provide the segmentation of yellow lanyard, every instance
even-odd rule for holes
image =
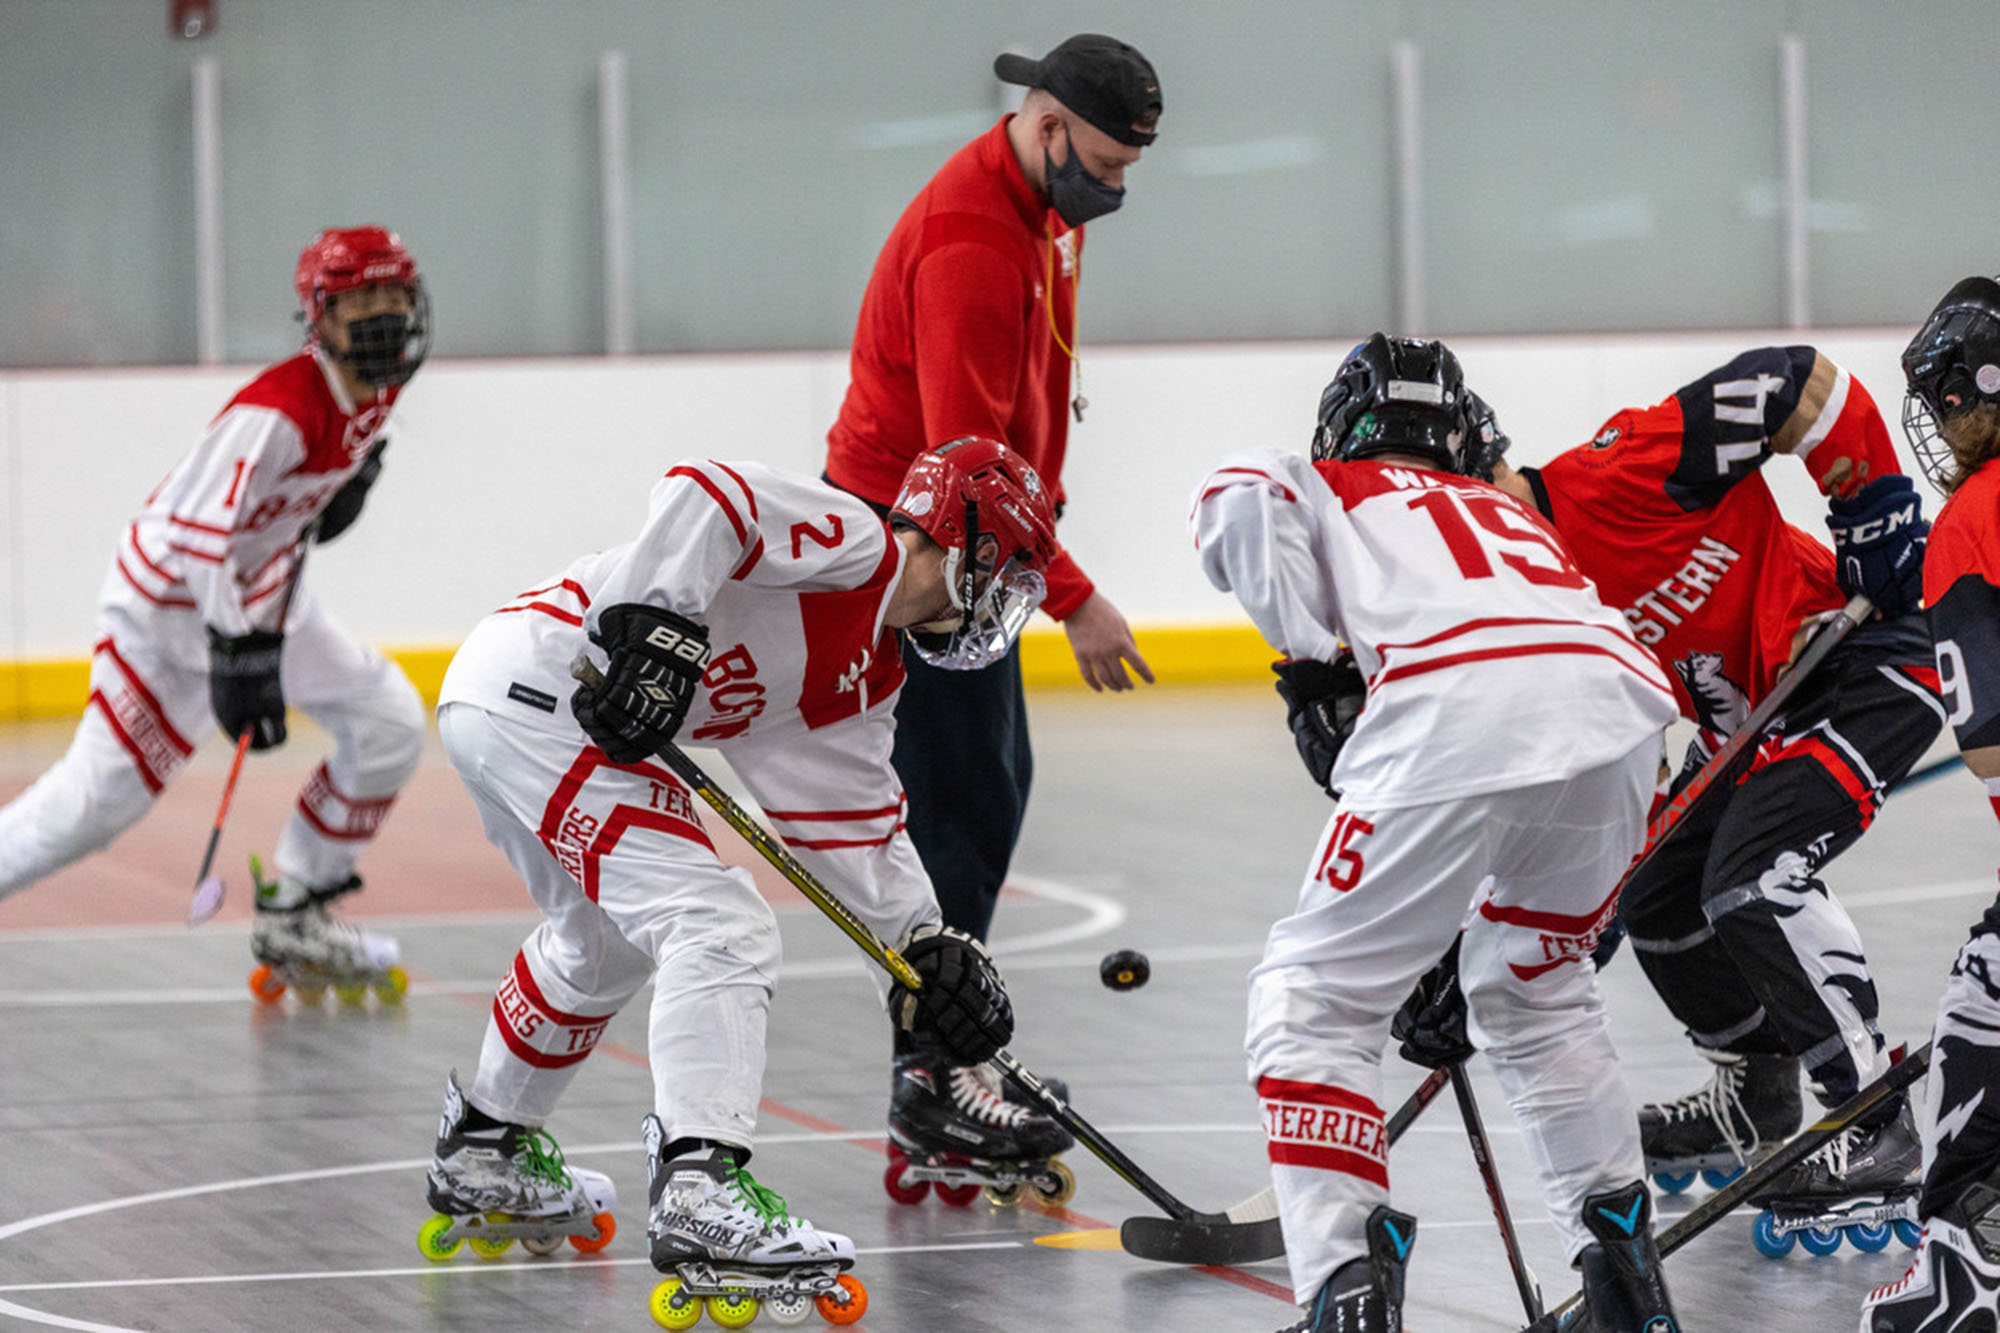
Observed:
[[[1061,352],[1068,357],[1072,366],[1074,396],[1071,405],[1075,420],[1080,424],[1089,401],[1082,394],[1082,376],[1080,359],[1071,343],[1065,340],[1058,326],[1054,311],[1056,241],[1052,231],[1045,225],[1045,234],[1048,244],[1047,276],[1045,286],[1047,316],[1053,339]],[[1080,259],[1072,259],[1071,274],[1073,332],[1076,307],[1076,295],[1080,272]]]

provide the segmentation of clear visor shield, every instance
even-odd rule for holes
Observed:
[[[952,670],[977,670],[997,662],[1006,655],[1047,593],[1043,575],[1027,567],[1023,558],[1010,559],[983,587],[952,631],[941,633],[915,629],[909,635],[912,647],[925,662],[938,668]]]

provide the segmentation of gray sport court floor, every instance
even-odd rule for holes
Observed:
[[[372,888],[356,910],[399,934],[416,985],[402,1011],[254,1007],[245,990],[246,930],[234,914],[200,929],[101,922],[171,919],[191,883],[227,755],[213,740],[152,817],[113,851],[0,905],[0,1327],[92,1329],[646,1329],[654,1274],[643,1258],[644,1170],[636,1132],[648,1100],[642,995],[610,1029],[551,1126],[572,1159],[614,1175],[621,1233],[602,1255],[425,1263],[414,1245],[445,1070],[474,1063],[491,990],[534,917],[504,867],[477,840],[469,808],[435,747],[367,864]],[[1221,1208],[1261,1188],[1263,1151],[1240,1053],[1243,982],[1269,922],[1289,905],[1325,806],[1298,770],[1274,695],[1247,688],[1035,696],[1036,796],[997,934],[1021,1019],[1016,1054],[1071,1081],[1076,1105],[1167,1187],[1199,1208]],[[1067,1213],[891,1204],[880,1186],[888,1040],[854,948],[800,901],[781,903],[788,966],[775,1005],[759,1174],[804,1214],[855,1236],[871,1300],[864,1330],[1271,1330],[1292,1319],[1281,1263],[1237,1271],[1166,1268],[1103,1249],[1047,1247],[1038,1239],[1107,1226],[1150,1207],[1081,1150],[1069,1155],[1082,1184]],[[1898,795],[1831,877],[1868,942],[1894,1039],[1922,1039],[1956,943],[1994,890],[1995,831],[1980,790],[1961,770]],[[1416,1333],[1517,1328],[1521,1312],[1450,1097],[1435,1103],[1392,1157],[1397,1203],[1421,1218],[1406,1322]],[[1907,1252],[1766,1261],[1753,1252],[1747,1213],[1728,1220],[1670,1262],[1688,1329],[1851,1330],[1863,1291],[1900,1273]],[[1627,954],[1605,976],[1627,1074],[1642,1098],[1681,1093],[1705,1074]],[[318,746],[304,727],[280,755],[253,761],[224,849],[236,913],[248,895],[241,851],[267,842]],[[1529,1257],[1553,1302],[1573,1288],[1531,1192],[1506,1108],[1482,1069],[1476,1079]],[[18,790],[67,740],[67,723],[0,728],[0,796]],[[1096,960],[1120,945],[1151,954],[1152,985],[1125,995],[1100,987]],[[1418,1077],[1391,1054],[1389,1094],[1398,1099]]]

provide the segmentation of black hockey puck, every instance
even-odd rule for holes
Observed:
[[[1144,954],[1134,950],[1118,950],[1105,956],[1100,963],[1100,978],[1106,987],[1119,991],[1129,991],[1145,985],[1150,976],[1150,962]]]

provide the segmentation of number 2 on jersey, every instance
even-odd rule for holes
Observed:
[[[1429,514],[1464,577],[1470,580],[1495,577],[1492,556],[1533,584],[1581,589],[1588,584],[1557,540],[1500,492],[1478,493],[1440,487],[1419,492],[1408,500],[1409,507]]]

